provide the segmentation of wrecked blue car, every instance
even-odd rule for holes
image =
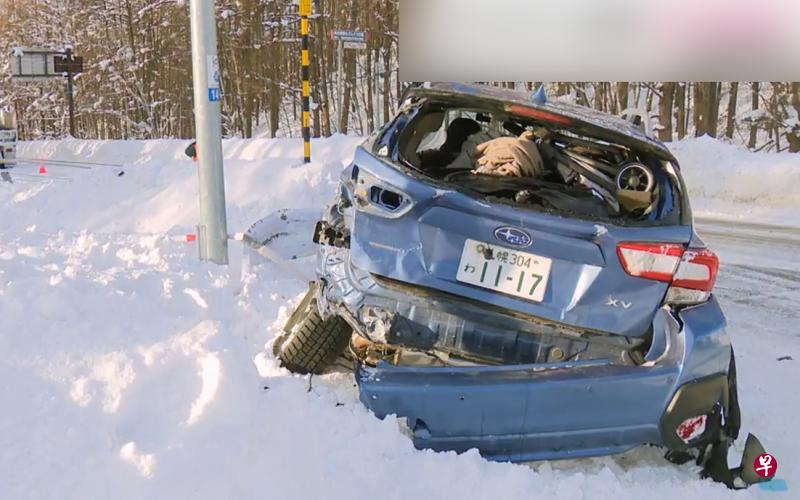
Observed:
[[[678,463],[696,459],[710,476],[733,487],[762,479],[746,470],[727,470],[727,447],[738,435],[740,422],[734,357],[723,314],[713,292],[719,262],[694,231],[688,197],[677,161],[664,145],[644,133],[635,123],[576,106],[547,101],[546,96],[479,85],[429,84],[410,87],[395,118],[357,149],[352,164],[344,170],[336,199],[316,226],[313,239],[318,246],[316,278],[276,344],[276,355],[293,371],[318,374],[343,354],[353,361],[361,401],[379,417],[393,414],[405,418],[416,447],[459,452],[474,448],[490,459],[518,461],[615,454],[646,443],[666,448],[666,457]],[[745,459],[763,450],[751,436]]]

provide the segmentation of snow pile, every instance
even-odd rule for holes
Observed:
[[[43,214],[58,214],[50,217],[38,217],[35,221],[40,231],[68,230],[77,231],[84,229],[108,233],[129,232],[143,233],[192,232],[198,218],[196,163],[185,156],[184,150],[190,141],[170,140],[146,141],[95,141],[64,140],[21,143],[18,156],[27,159],[56,158],[62,160],[122,166],[94,166],[90,171],[69,167],[46,164],[50,176],[71,178],[72,182],[53,180],[58,186],[47,187],[45,195],[37,196],[36,209]],[[306,167],[296,168],[302,161],[302,143],[296,140],[234,139],[223,141],[229,225],[231,232],[245,228],[269,211],[284,207],[290,208],[322,205],[332,197],[332,188],[348,158],[340,151],[348,151],[351,157],[358,138],[338,136],[315,142],[313,152],[315,161]],[[18,230],[23,219],[12,215],[17,209],[30,210],[30,205],[12,203],[2,209],[13,211],[0,222],[0,230],[13,223]],[[19,192],[17,197],[25,197],[45,187],[37,183],[38,188]],[[37,164],[33,163],[17,170],[35,173]],[[34,180],[20,178],[20,182],[30,184]]]
[[[278,367],[268,347],[306,286],[270,264],[236,273],[242,250],[232,243],[230,269],[198,262],[196,245],[175,237],[191,230],[197,219],[195,164],[183,156],[184,141],[114,142],[66,141],[23,144],[20,157],[49,157],[121,164],[89,170],[50,166],[47,176],[36,176],[37,165],[16,169],[33,175],[0,185],[0,382],[4,402],[0,414],[0,482],[3,498],[217,499],[222,498],[515,498],[617,498],[730,497],[724,486],[697,479],[697,467],[668,465],[657,448],[643,448],[615,457],[518,465],[488,463],[474,451],[459,455],[415,450],[394,419],[376,420],[358,401],[352,376],[344,371],[314,378],[295,376]],[[793,393],[780,400],[772,381],[792,379],[796,361],[774,362],[775,357],[799,346],[789,331],[798,318],[791,307],[796,298],[768,290],[759,295],[760,275],[739,269],[730,280],[723,269],[723,301],[736,304],[731,329],[740,352],[745,428],[755,427],[780,460],[780,474],[789,479],[799,472],[796,437],[787,426],[800,404]],[[302,152],[300,140],[232,140],[224,142],[230,232],[243,230],[261,216],[279,207],[320,207],[329,200],[341,167],[351,158],[356,139],[339,137],[313,142],[314,163],[298,167]],[[737,496],[753,499],[764,493],[755,488]],[[776,325],[769,331],[756,331],[766,323]]]
[[[800,213],[797,209],[800,205],[800,154],[788,153],[753,153],[743,147],[730,144],[705,136],[700,138],[687,139],[670,145],[670,148],[678,159],[689,191],[694,213],[700,216],[761,222],[782,225],[800,226]]]

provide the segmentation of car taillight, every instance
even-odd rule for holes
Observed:
[[[681,245],[669,243],[619,243],[617,249],[618,256],[623,267],[628,274],[647,279],[671,283],[665,301],[670,304],[696,304],[708,299],[713,288],[719,266],[719,260],[711,250],[690,248],[686,249]]]
[[[353,195],[357,210],[385,218],[397,218],[406,214],[412,207],[414,203],[410,196],[397,188],[376,177],[365,169],[354,166],[354,182]]]

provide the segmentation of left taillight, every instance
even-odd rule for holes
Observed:
[[[704,302],[710,297],[716,278],[719,266],[718,257],[711,250],[703,248],[685,248],[681,245],[669,243],[642,243],[624,242],[617,245],[617,252],[621,263],[626,272],[633,276],[669,283],[670,287],[665,298],[665,303],[685,305]]]
[[[385,218],[397,218],[406,214],[412,207],[414,203],[409,195],[395,187],[378,178],[366,170],[354,166],[352,178],[354,183],[353,193],[356,208],[361,211]]]

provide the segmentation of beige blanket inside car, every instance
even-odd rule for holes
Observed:
[[[534,141],[535,137],[533,131],[526,131],[518,137],[501,137],[479,144],[476,148],[477,166],[472,172],[479,174],[516,177],[541,177],[544,172],[543,160]]]

